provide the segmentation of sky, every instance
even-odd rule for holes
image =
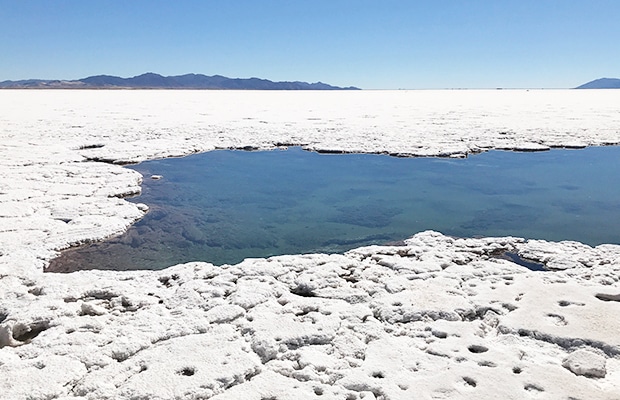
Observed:
[[[569,88],[602,77],[620,77],[620,0],[168,0],[0,0],[0,81],[27,79],[76,79],[102,74],[130,77],[148,72],[170,75],[193,73],[245,78],[256,77],[278,81],[319,81],[340,86],[355,86],[365,89],[494,88]]]

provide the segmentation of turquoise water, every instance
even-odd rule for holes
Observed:
[[[360,246],[400,241],[418,232],[431,229],[459,237],[492,236],[514,236],[552,240],[575,240],[589,244],[620,243],[620,147],[594,147],[585,149],[524,153],[493,151],[459,159],[433,158],[396,158],[387,156],[354,154],[330,155],[304,151],[298,148],[253,152],[221,150],[180,158],[149,161],[130,167],[144,174],[143,195],[129,200],[148,204],[151,211],[125,234],[109,241],[69,251],[51,264],[56,269],[157,269],[184,262],[200,260],[216,264],[235,263],[249,257],[318,252],[342,252]],[[164,176],[159,180],[149,179],[154,174]]]

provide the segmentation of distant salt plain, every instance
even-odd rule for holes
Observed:
[[[537,151],[549,148],[620,144],[620,91],[567,90],[284,92],[217,91],[50,91],[4,90],[0,92],[0,390],[7,399],[84,398],[295,399],[314,398],[379,399],[444,398],[551,398],[618,399],[620,392],[620,283],[620,245],[602,245],[594,248],[574,242],[556,243],[515,238],[454,239],[435,232],[423,232],[405,241],[405,246],[373,246],[338,255],[281,256],[268,259],[249,259],[235,266],[215,267],[205,263],[190,263],[159,271],[124,272],[88,271],[65,275],[43,274],[44,266],[63,248],[116,235],[145,214],[149,206],[127,202],[121,197],[139,193],[142,176],[120,164],[226,148],[266,149],[294,144],[315,151],[384,153],[393,155],[461,157],[490,149]],[[545,264],[553,271],[533,272],[495,255],[506,250]]]

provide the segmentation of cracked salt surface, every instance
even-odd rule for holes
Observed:
[[[620,143],[619,91],[515,91],[307,93],[132,91],[0,91],[0,303],[0,391],[5,399],[292,399],[318,398],[363,399],[503,398],[614,399],[620,398],[620,283],[620,245],[606,244],[591,247],[580,243],[504,238],[455,239],[432,231],[418,233],[400,246],[373,246],[352,250],[342,255],[296,255],[246,260],[234,266],[216,267],[206,263],[189,263],[158,271],[109,272],[83,271],[70,274],[43,274],[43,268],[63,247],[116,235],[144,214],[145,208],[118,197],[140,191],[140,175],[114,164],[229,147],[270,148],[278,144],[300,144],[313,149],[428,155],[458,155],[493,148],[540,149],[551,146],[575,147]],[[546,265],[551,271],[534,272],[495,255],[507,251]]]

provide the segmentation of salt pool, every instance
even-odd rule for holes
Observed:
[[[550,151],[526,153],[492,151],[460,159],[436,158],[398,158],[382,155],[360,154],[320,154],[293,147],[287,150],[249,151],[219,150],[185,157],[150,161],[130,167],[145,175],[142,196],[128,200],[149,204],[150,212],[122,235],[104,242],[66,251],[51,263],[50,270],[101,269],[158,269],[189,261],[207,261],[218,265],[236,263],[248,257],[319,252],[341,252],[365,245],[398,242],[418,232],[430,229],[454,236],[509,236],[553,240],[574,240],[589,244],[620,243],[620,147],[594,147],[576,150],[556,149]],[[154,175],[161,175],[163,179],[150,179]]]

